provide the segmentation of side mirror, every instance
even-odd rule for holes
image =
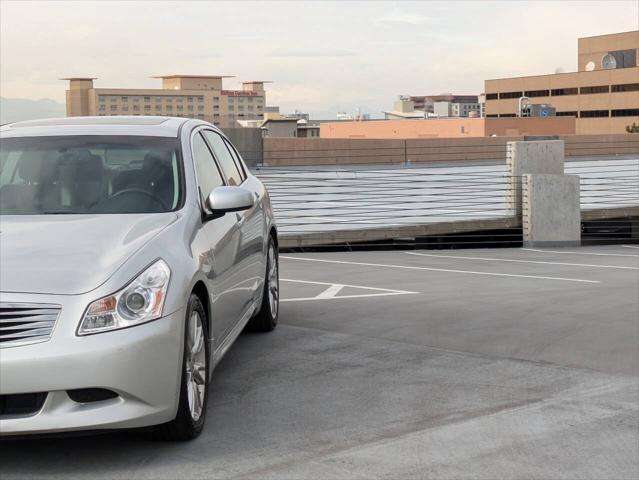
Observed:
[[[220,186],[212,190],[206,200],[206,206],[209,211],[209,216],[215,218],[220,217],[227,213],[241,211],[249,209],[254,206],[255,200],[253,193],[241,187],[233,186]]]

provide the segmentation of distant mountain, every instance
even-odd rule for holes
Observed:
[[[50,99],[46,99],[36,100],[8,98],[0,97],[0,124],[3,124],[16,121],[44,118],[64,117],[66,113],[66,109],[65,105]]]

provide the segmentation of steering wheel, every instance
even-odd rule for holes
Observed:
[[[168,210],[168,208],[162,199],[158,196],[146,190],[138,188],[128,188],[119,191],[109,197],[109,201],[117,197],[128,194],[143,194],[150,198],[160,205],[163,210]]]

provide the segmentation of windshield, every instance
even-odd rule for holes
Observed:
[[[59,137],[25,137],[0,139],[0,214],[6,215],[148,213],[167,212],[177,208],[180,201],[180,172],[177,155],[177,142],[176,138],[131,136],[63,136]]]

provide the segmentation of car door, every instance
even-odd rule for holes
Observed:
[[[212,330],[215,347],[219,346],[239,320],[242,314],[244,301],[239,289],[243,283],[242,274],[238,270],[241,231],[235,214],[231,213],[221,217],[202,222],[194,240],[194,251],[199,252],[201,268],[206,272],[209,292],[211,293]],[[205,199],[214,188],[225,184],[222,172],[215,160],[210,148],[202,135],[201,131],[196,131],[191,137],[191,146],[200,198],[200,206],[205,205]]]
[[[250,209],[235,213],[240,230],[240,242],[237,266],[243,278],[242,291],[244,308],[248,309],[261,293],[261,288],[265,274],[263,228],[264,217],[262,204],[259,200],[259,193],[255,185],[251,184],[241,162],[235,156],[236,152],[227,140],[217,132],[205,129],[204,134],[221,168],[228,185],[239,186],[252,192],[256,200],[255,205]]]

